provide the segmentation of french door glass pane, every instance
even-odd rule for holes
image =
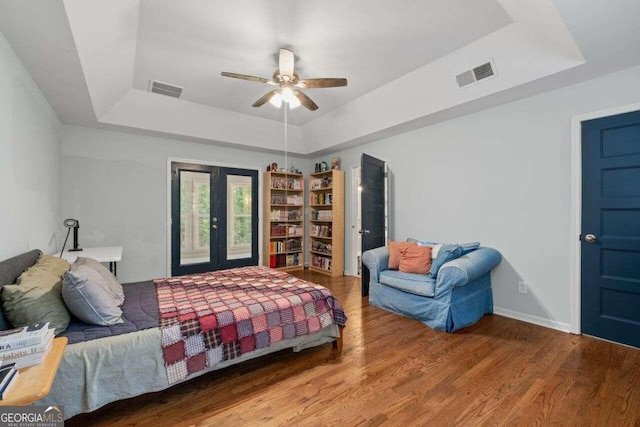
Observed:
[[[180,173],[180,265],[186,265],[206,262],[210,260],[210,173],[181,171]]]
[[[228,215],[227,228],[227,259],[233,259],[250,258],[252,255],[251,245],[252,241],[252,206],[251,177],[247,176],[233,175],[227,175],[227,211]]]

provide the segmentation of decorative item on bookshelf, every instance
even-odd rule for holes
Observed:
[[[341,161],[340,157],[335,157],[332,159],[331,168],[333,170],[340,170],[341,162]]]

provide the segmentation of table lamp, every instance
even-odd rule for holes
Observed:
[[[73,248],[69,249],[69,252],[82,251],[82,248],[79,248],[78,241],[78,237],[79,221],[75,219],[66,219],[63,223],[65,227],[69,229],[66,237],[63,246],[61,253],[63,252],[70,232],[73,227]]]

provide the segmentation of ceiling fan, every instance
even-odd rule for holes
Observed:
[[[347,79],[343,78],[322,78],[300,79],[294,68],[294,55],[292,51],[281,47],[279,54],[279,67],[274,71],[272,79],[228,72],[221,72],[222,76],[263,83],[279,87],[264,95],[252,104],[253,107],[259,107],[269,102],[278,107],[280,106],[283,101],[288,104],[292,108],[302,105],[308,109],[313,111],[319,109],[314,101],[299,89],[311,89],[318,88],[339,87],[347,85]]]

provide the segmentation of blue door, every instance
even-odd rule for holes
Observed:
[[[581,237],[582,255],[581,313],[582,333],[634,346],[640,347],[640,111],[582,122],[582,233]]]

